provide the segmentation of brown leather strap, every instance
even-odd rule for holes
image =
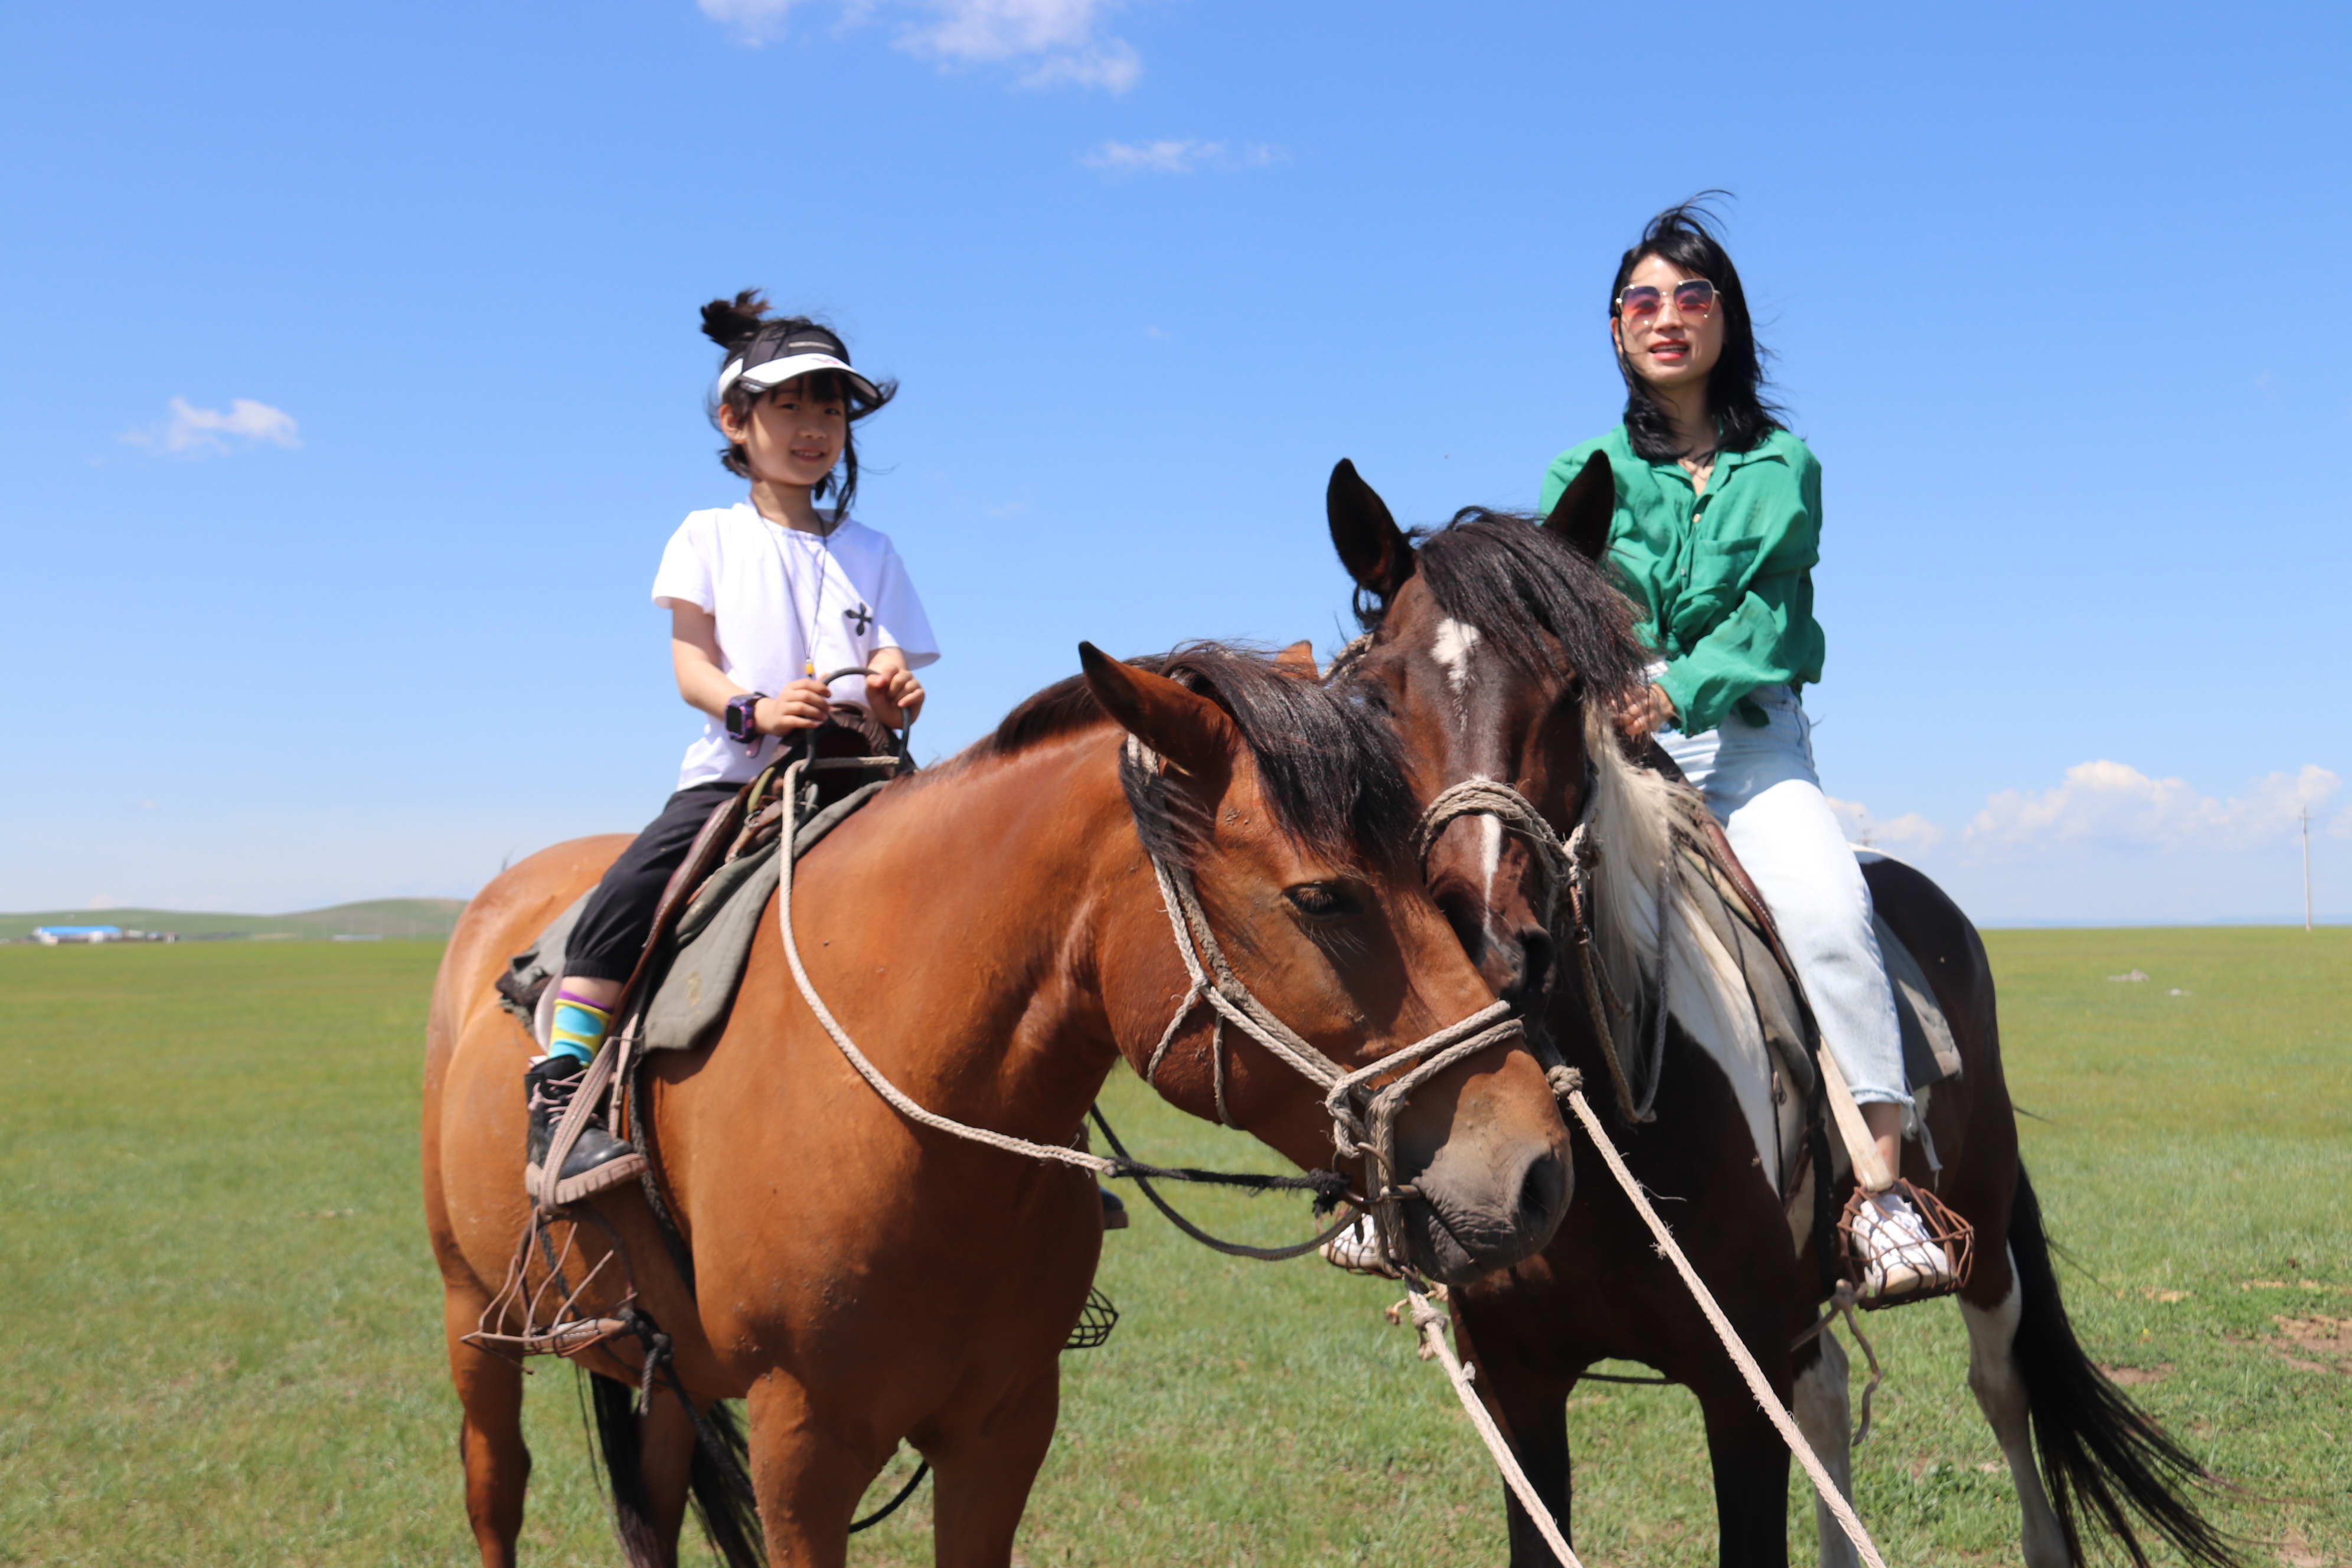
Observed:
[[[751,785],[747,785],[714,809],[667,884],[656,907],[648,934],[629,978],[610,1012],[614,1018],[625,1018],[650,968],[652,957],[674,926],[690,899],[719,862],[740,818]]]

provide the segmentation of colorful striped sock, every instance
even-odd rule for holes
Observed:
[[[559,992],[558,1004],[554,1011],[548,1049],[550,1055],[562,1054],[572,1056],[584,1065],[592,1061],[611,1024],[610,1012],[566,990]]]

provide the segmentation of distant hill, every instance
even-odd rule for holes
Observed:
[[[466,901],[447,899],[394,899],[355,902],[278,916],[211,913],[124,908],[44,911],[0,915],[0,938],[23,940],[37,926],[105,924],[142,931],[172,932],[185,940],[205,937],[286,937],[323,940],[340,935],[446,940]]]

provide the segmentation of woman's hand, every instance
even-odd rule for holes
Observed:
[[[1677,715],[1673,701],[1661,686],[1651,684],[1618,705],[1615,711],[1616,723],[1621,734],[1630,740],[1637,740],[1672,723]]]
[[[873,717],[887,726],[903,729],[918,716],[926,696],[923,688],[910,670],[891,666],[877,668],[866,682],[868,702]]]
[[[756,730],[764,734],[782,735],[815,727],[828,717],[830,710],[828,689],[814,678],[804,678],[790,683],[778,695],[761,700],[755,707],[753,715]]]

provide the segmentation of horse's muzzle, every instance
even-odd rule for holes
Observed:
[[[1485,1157],[1474,1139],[1450,1139],[1412,1184],[1419,1194],[1403,1205],[1405,1240],[1414,1266],[1430,1278],[1450,1285],[1465,1284],[1532,1256],[1549,1241],[1565,1215],[1574,1187],[1564,1128],[1554,1143],[1525,1142],[1502,1158]]]

